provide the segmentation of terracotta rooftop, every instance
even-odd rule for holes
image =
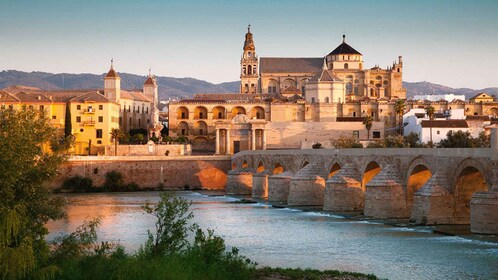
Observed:
[[[16,98],[21,102],[50,102],[53,100],[51,100],[43,94],[34,92],[32,93],[18,92],[20,93],[15,94]]]
[[[479,115],[472,115],[470,116],[466,116],[466,121],[490,121],[491,118],[489,116]]]
[[[0,91],[0,102],[19,102],[19,99],[17,98],[12,94],[8,92],[4,91]]]
[[[155,82],[152,76],[148,76],[147,80],[144,82],[144,85],[155,85]]]
[[[457,119],[459,120],[432,120],[432,125],[430,121],[431,120],[422,120],[421,125],[425,128],[429,127],[438,128],[467,128],[469,127],[466,121],[465,120],[461,120]]]
[[[282,91],[282,94],[299,94],[303,93],[299,89],[292,85],[286,88]]]
[[[326,82],[341,81],[338,77],[333,74],[332,71],[328,70],[322,70],[321,72],[316,75],[311,79],[309,80],[311,81]]]
[[[97,102],[107,102],[111,101],[102,94],[96,91],[91,91],[73,98],[69,101],[74,102],[86,102],[90,101]]]
[[[261,57],[260,60],[260,72],[263,73],[313,73],[315,74],[321,71],[323,62],[323,58],[287,58],[265,57]]]

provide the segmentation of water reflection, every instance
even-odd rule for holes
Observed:
[[[401,228],[363,221],[350,221],[334,215],[306,212],[290,209],[277,209],[265,204],[240,204],[226,203],[236,199],[224,197],[211,197],[191,192],[183,192],[178,194],[193,201],[194,221],[204,228],[213,228],[217,234],[223,237],[229,246],[237,246],[241,253],[262,265],[274,266],[348,270],[374,274],[391,279],[498,279],[498,244],[469,240],[457,237],[435,235],[427,228]],[[49,224],[50,238],[62,232],[68,233],[72,231],[85,220],[100,216],[103,221],[98,233],[100,239],[123,244],[130,251],[134,251],[145,241],[147,229],[153,229],[154,219],[149,215],[144,214],[140,207],[146,200],[157,202],[160,193],[145,193],[68,195],[67,219]]]

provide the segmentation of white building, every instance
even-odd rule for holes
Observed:
[[[444,100],[450,102],[454,100],[460,100],[465,101],[465,95],[447,94],[426,94],[424,95],[416,95],[412,98],[415,100],[427,100],[433,102]]]
[[[459,130],[471,132],[473,137],[477,137],[479,133],[474,131],[469,130],[469,126],[466,121],[463,109],[458,109],[441,112],[436,112],[435,117],[431,122],[426,114],[425,109],[421,108],[415,108],[417,109],[412,109],[403,116],[404,128],[403,136],[406,136],[412,132],[416,133],[419,135],[421,142],[426,143],[430,142],[431,127],[432,129],[432,139],[433,143],[437,143],[446,138],[447,133],[450,131],[457,131]]]

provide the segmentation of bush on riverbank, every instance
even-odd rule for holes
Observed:
[[[105,174],[105,182],[103,186],[99,187],[93,185],[93,180],[88,177],[83,177],[78,175],[70,177],[65,180],[60,188],[56,190],[56,192],[67,191],[79,193],[82,192],[103,192],[107,191],[114,192],[123,192],[136,191],[140,189],[140,187],[137,183],[133,182],[126,184],[123,181],[123,177],[121,173],[117,171],[110,171]]]
[[[98,220],[87,222],[70,235],[58,238],[53,245],[52,260],[60,269],[60,274],[56,279],[252,279],[255,274],[255,263],[238,254],[238,248],[233,248],[228,251],[222,238],[214,235],[214,231],[208,230],[206,234],[195,224],[189,224],[189,220],[193,218],[193,214],[189,211],[190,203],[180,197],[174,197],[167,193],[163,193],[158,204],[153,205],[147,202],[142,208],[148,213],[156,217],[156,226],[154,232],[148,232],[149,238],[137,253],[133,255],[126,254],[123,248],[118,246],[111,250],[111,244],[103,242],[100,245],[97,241],[96,228],[99,222]],[[188,233],[195,233],[195,238],[193,242],[189,242]]]

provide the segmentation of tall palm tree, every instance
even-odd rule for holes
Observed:
[[[399,127],[399,134],[402,135],[403,133],[402,129],[403,121],[403,115],[405,111],[406,107],[405,101],[403,100],[397,100],[394,107],[396,113],[398,117]]]
[[[432,106],[430,105],[425,108],[425,111],[429,119],[430,133],[430,141],[429,145],[432,147],[433,146],[432,131],[432,121],[434,117],[435,112],[435,108]]]
[[[114,141],[115,148],[115,152],[114,154],[116,157],[117,153],[117,146],[119,138],[121,138],[123,134],[123,132],[119,129],[117,128],[113,128],[110,133]]]
[[[367,128],[367,139],[369,139],[370,133],[371,127],[372,129],[373,121],[373,117],[371,116],[366,116],[363,121],[363,125],[364,123],[366,130]]]

